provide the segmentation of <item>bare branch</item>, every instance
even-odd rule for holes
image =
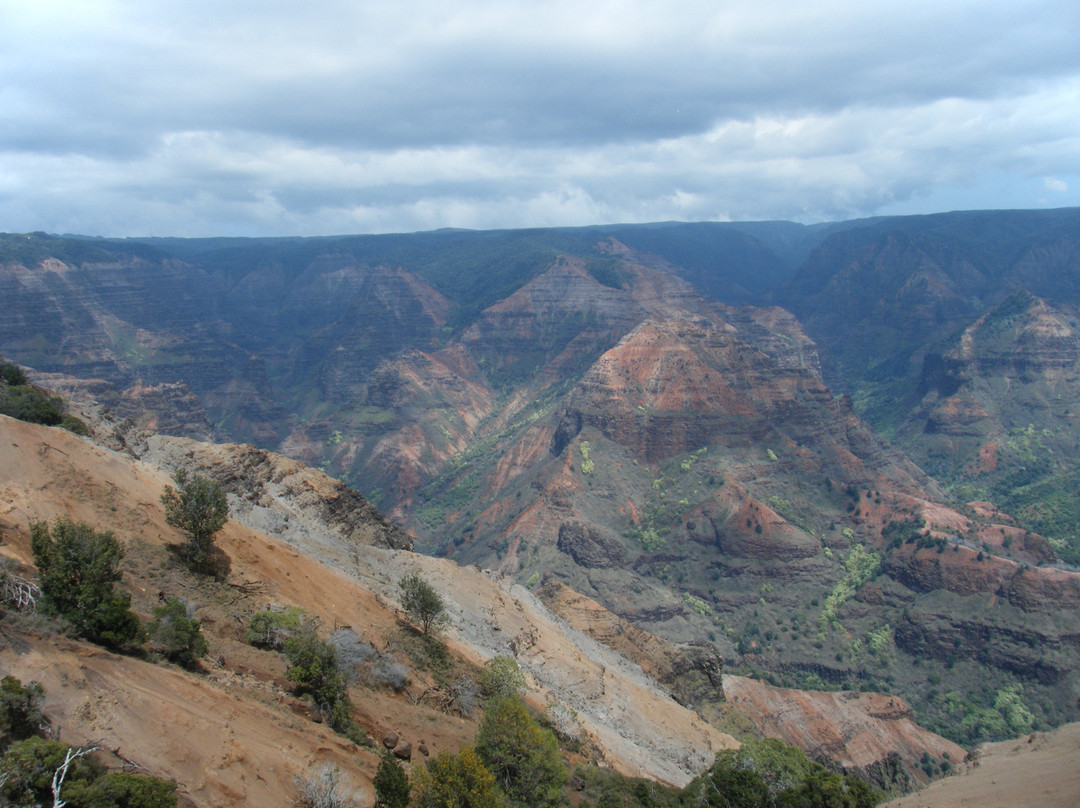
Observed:
[[[63,782],[67,775],[70,765],[79,758],[90,754],[98,749],[97,745],[91,746],[69,747],[66,753],[64,762],[53,774],[51,785],[52,791],[54,797],[53,808],[63,808],[67,803],[60,797]]]

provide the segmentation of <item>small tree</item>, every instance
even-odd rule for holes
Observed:
[[[74,523],[66,519],[58,519],[51,528],[44,522],[31,523],[31,547],[39,574],[44,611],[62,616],[70,622],[81,636],[109,646],[125,646],[142,640],[143,633],[137,617],[129,611],[130,595],[113,591],[113,584],[121,578],[118,566],[124,551],[110,531],[97,532],[84,523]]]
[[[196,661],[207,653],[208,648],[207,643],[201,632],[200,620],[194,619],[187,604],[179,598],[174,597],[165,604],[154,609],[154,620],[148,624],[147,630],[152,646],[169,660],[185,667],[192,667]]]
[[[485,697],[492,699],[521,696],[525,689],[525,680],[515,659],[508,656],[496,656],[485,663],[480,679],[480,684]]]
[[[4,751],[10,742],[28,738],[38,733],[45,720],[40,708],[42,689],[38,683],[32,682],[25,685],[17,678],[9,675],[0,680],[0,752]]]
[[[414,769],[416,805],[420,808],[505,808],[507,801],[496,785],[494,777],[474,750],[464,746],[456,756],[444,752],[428,762],[426,768]]]
[[[213,572],[214,535],[224,526],[228,517],[228,506],[225,493],[220,484],[213,480],[197,475],[189,476],[186,470],[180,469],[173,475],[177,488],[168,485],[160,498],[165,508],[166,522],[187,534],[184,554],[192,569],[199,572]]]
[[[418,574],[414,573],[401,579],[399,585],[402,595],[402,605],[411,619],[421,624],[422,631],[426,636],[446,621],[445,605],[442,599],[432,586]]]
[[[81,804],[86,808],[177,808],[176,783],[150,776],[140,775],[123,771],[110,771],[98,778],[85,792]]]
[[[554,808],[563,804],[567,773],[559,756],[557,740],[552,732],[537,725],[519,698],[502,698],[489,703],[476,736],[476,751],[494,776],[497,783],[515,806],[527,806],[531,808]]]
[[[303,609],[294,605],[283,609],[272,607],[253,613],[245,636],[246,642],[261,648],[275,650],[284,648],[286,640],[304,626],[308,620]]]
[[[411,791],[408,778],[401,764],[394,756],[388,752],[384,753],[373,782],[376,796],[375,808],[407,808]]]
[[[286,672],[286,677],[295,684],[295,692],[300,695],[311,695],[316,707],[331,728],[358,744],[366,743],[365,731],[354,721],[351,714],[353,706],[347,690],[348,678],[342,670],[333,645],[319,638],[312,624],[307,623],[285,641],[284,651],[291,665]]]

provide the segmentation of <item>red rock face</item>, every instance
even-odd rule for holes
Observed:
[[[837,693],[781,689],[744,677],[724,676],[724,688],[730,702],[753,721],[758,730],[771,737],[778,737],[803,749],[813,758],[828,760],[847,772],[856,772],[879,787],[926,782],[927,778],[917,763],[925,753],[936,761],[949,760],[956,764],[966,759],[964,748],[918,726],[913,719],[911,708],[899,697],[877,693]]]
[[[599,359],[581,381],[568,402],[564,421],[595,427],[613,441],[628,447],[643,460],[653,462],[709,445],[748,446],[764,439],[774,426],[793,416],[811,430],[832,414],[831,396],[820,379],[803,367],[784,367],[768,354],[736,336],[738,330],[728,323],[680,317],[661,321],[650,318]]]
[[[1019,290],[964,329],[944,353],[929,353],[924,362],[922,386],[927,390],[921,406],[912,416],[909,427],[911,448],[917,458],[926,455],[950,457],[958,470],[969,476],[993,479],[1003,459],[1009,463],[1009,438],[1017,430],[1031,427],[1041,431],[1040,445],[1050,452],[1071,452],[1075,444],[1075,413],[1080,411],[1080,322],[1071,307],[1059,307]]]

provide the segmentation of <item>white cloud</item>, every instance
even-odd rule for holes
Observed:
[[[961,198],[976,208],[1046,205],[1042,193],[1054,191],[1056,204],[1080,204],[1067,180],[1080,162],[1080,5],[1053,0],[853,3],[755,2],[546,2],[329,2],[176,0],[166,5],[119,0],[0,2],[0,108],[0,229],[117,234],[317,233],[711,218],[827,218],[928,209]]]

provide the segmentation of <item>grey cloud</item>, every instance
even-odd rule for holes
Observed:
[[[661,218],[823,218],[874,213],[894,206],[952,198],[941,188],[973,189],[990,176],[1011,176],[1011,204],[1079,204],[1074,166],[1080,165],[1080,6],[1070,2],[855,2],[695,3],[620,2],[601,4],[484,2],[322,3],[312,7],[284,1],[51,4],[0,7],[0,105],[0,228],[109,233],[334,232],[449,226],[485,227]],[[983,207],[998,205],[1002,186],[994,184]]]

